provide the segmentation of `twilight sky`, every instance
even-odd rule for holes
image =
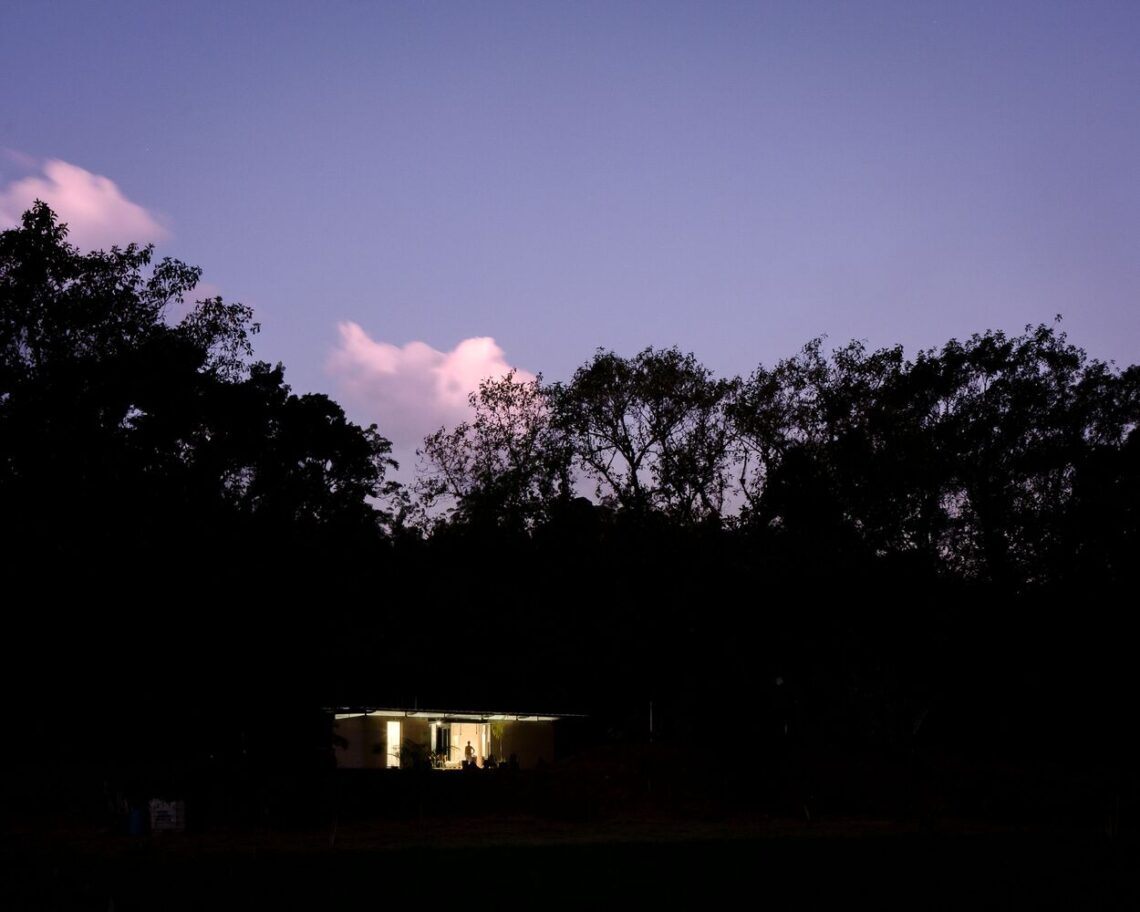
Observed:
[[[1062,313],[1071,339],[1101,358],[1140,362],[1140,2],[1101,2],[601,3],[265,2],[42,2],[5,3],[0,16],[0,223],[7,227],[37,195],[57,208],[82,246],[154,239],[160,251],[204,267],[208,291],[253,304],[262,325],[258,357],[285,363],[294,390],[330,392],[359,421],[377,421],[405,457],[425,431],[460,417],[464,392],[481,376],[514,367],[564,379],[600,345],[631,355],[646,345],[681,345],[721,374],[745,373],[793,353],[812,335],[921,349],[992,327],[1014,332]]]

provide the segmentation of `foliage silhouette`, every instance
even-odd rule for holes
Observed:
[[[446,499],[450,499],[453,519],[470,524],[488,524],[509,530],[528,531],[541,521],[556,498],[568,498],[571,487],[569,449],[563,434],[553,425],[549,396],[540,379],[521,381],[513,371],[500,378],[486,378],[468,398],[474,417],[451,430],[441,429],[426,437],[420,454],[423,460],[417,488],[429,508]]]
[[[250,362],[252,334],[258,331],[249,308],[214,297],[197,302],[176,325],[164,320],[167,310],[193,291],[201,271],[167,258],[152,267],[152,249],[133,246],[83,255],[66,243],[66,228],[42,202],[25,215],[21,227],[0,234],[0,346],[4,353],[0,384],[0,422],[4,443],[0,488],[10,506],[4,527],[11,547],[83,554],[97,541],[109,550],[153,547],[166,534],[185,540],[185,529],[249,522],[302,536],[336,528],[376,536],[387,517],[368,500],[392,494],[390,444],[373,428],[361,429],[347,422],[340,407],[321,395],[293,396],[283,381],[283,368]]]
[[[391,516],[384,501],[399,493],[386,475],[394,467],[388,442],[373,428],[356,427],[327,396],[292,394],[281,368],[250,360],[256,327],[249,308],[214,298],[199,301],[177,322],[167,317],[193,293],[201,271],[170,258],[154,263],[152,248],[134,245],[83,254],[67,243],[67,231],[47,205],[36,203],[17,227],[0,234],[0,546],[15,601],[6,632],[24,651],[4,669],[30,729],[49,744],[57,737],[38,697],[54,689],[70,704],[81,694],[88,709],[74,714],[71,733],[88,759],[139,756],[170,750],[192,758],[217,741],[236,744],[242,706],[270,680],[278,681],[277,705],[312,701],[300,671],[321,664],[312,644],[312,619],[283,622],[279,600],[335,591],[337,561],[382,561]]]
[[[682,522],[720,517],[728,482],[729,431],[724,408],[735,387],[735,382],[717,380],[692,354],[684,355],[676,348],[658,351],[649,347],[630,360],[602,349],[565,384],[556,384],[552,390],[558,424],[568,436],[577,465],[595,484],[595,495],[603,502],[634,511],[660,510]]]
[[[0,238],[0,545],[18,607],[6,631],[24,654],[4,670],[27,708],[22,721],[60,763],[81,761],[34,698],[48,679],[86,698],[66,737],[93,746],[106,764],[227,764],[230,771],[293,762],[306,770],[329,754],[313,723],[320,705],[453,705],[588,711],[616,738],[645,738],[645,708],[653,701],[656,739],[681,744],[723,735],[786,793],[809,788],[808,763],[862,754],[1044,765],[1049,757],[1127,785],[1138,764],[1124,734],[1131,659],[1125,628],[1140,558],[1140,368],[1119,369],[1089,357],[1053,325],[983,333],[907,358],[900,346],[873,351],[857,341],[826,352],[822,339],[746,378],[718,379],[690,353],[649,348],[629,358],[601,348],[564,383],[488,378],[471,397],[471,418],[424,440],[416,496],[392,481],[391,445],[375,427],[356,427],[327,396],[293,394],[281,367],[252,360],[253,313],[217,297],[197,302],[176,322],[168,315],[192,296],[200,271],[137,246],[80,254],[48,206],[38,204]],[[468,664],[448,660],[449,649],[492,643]],[[301,732],[284,752],[280,732]]]

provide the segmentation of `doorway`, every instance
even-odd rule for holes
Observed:
[[[447,729],[446,740],[447,745],[446,764],[447,768],[460,768],[465,758],[468,744],[470,744],[477,767],[482,767],[490,749],[489,739],[490,735],[488,724],[479,722],[447,722],[439,724],[441,731]]]

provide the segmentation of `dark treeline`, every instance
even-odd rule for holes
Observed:
[[[566,382],[488,379],[472,397],[472,418],[424,440],[414,486],[392,482],[391,446],[376,427],[359,428],[327,396],[293,394],[281,368],[252,360],[252,312],[218,298],[188,303],[199,270],[135,246],[83,255],[66,243],[66,230],[42,203],[0,237],[0,501],[7,588],[7,692],[22,733],[13,758],[26,773],[84,768],[89,778],[148,763],[183,769],[255,755],[268,765],[327,761],[328,734],[315,710],[336,704],[437,705],[586,712],[607,739],[645,741],[652,702],[657,741],[679,747],[703,771],[728,765],[794,781],[787,758],[919,757],[1057,773],[1057,781],[1131,795],[1132,646],[1127,636],[1140,538],[1140,371],[1094,361],[1051,325],[1013,337],[991,331],[907,358],[900,347],[871,351],[857,342],[828,352],[821,341],[746,378],[720,379],[680,349],[648,350],[628,359],[601,349]]]

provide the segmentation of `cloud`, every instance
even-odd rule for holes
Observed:
[[[17,224],[22,214],[38,199],[45,201],[69,227],[69,241],[83,250],[125,245],[133,241],[142,243],[162,240],[170,234],[149,211],[125,197],[113,180],[60,160],[48,160],[42,164],[42,173],[28,176],[0,188],[0,226]]]
[[[420,445],[425,435],[443,426],[451,427],[470,416],[467,398],[483,378],[502,376],[512,369],[500,348],[490,336],[464,339],[450,351],[440,351],[422,342],[412,341],[401,347],[373,339],[355,322],[338,323],[340,340],[328,363],[329,372],[335,377],[346,401],[379,425],[380,430],[399,449],[408,452]],[[519,370],[515,374],[521,379],[534,379],[534,374]]]

